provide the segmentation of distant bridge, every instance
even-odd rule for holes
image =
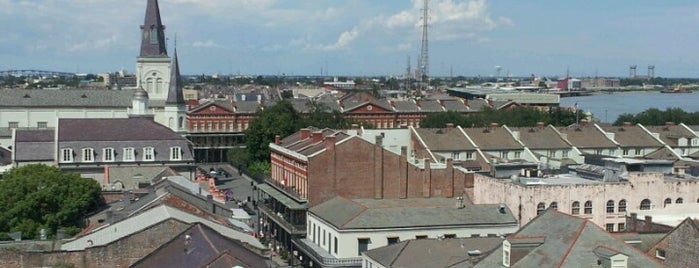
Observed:
[[[5,71],[0,71],[0,76],[40,76],[42,77],[49,76],[69,77],[77,75],[75,73],[63,72],[54,71],[36,70],[3,70]]]

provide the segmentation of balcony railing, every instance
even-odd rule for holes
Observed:
[[[306,239],[293,239],[292,241],[300,250],[308,255],[313,259],[321,264],[322,267],[361,267],[362,261],[362,257],[340,258],[336,258],[332,257],[322,256],[311,246],[305,243]]]
[[[301,196],[298,192],[296,188],[292,187],[286,186],[274,180],[270,177],[265,177],[264,179],[265,183],[266,183],[281,191],[282,191],[292,197],[297,201],[302,202],[307,201],[307,198]]]
[[[275,222],[281,226],[291,234],[305,234],[306,226],[304,225],[299,225],[293,224],[289,222],[289,217],[283,214],[275,213],[273,209],[267,206],[263,203],[258,203],[258,208],[261,212],[265,214]]]

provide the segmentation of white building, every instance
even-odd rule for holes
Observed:
[[[384,199],[348,199],[336,197],[309,209],[306,238],[293,240],[294,246],[300,250],[301,258],[304,264],[323,267],[339,265],[356,266],[361,265],[361,254],[365,251],[412,239],[436,238],[497,237],[513,233],[519,228],[516,218],[507,207],[500,205],[470,205],[462,199],[440,198]]]

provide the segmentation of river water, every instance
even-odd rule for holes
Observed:
[[[577,102],[577,108],[593,114],[593,117],[603,122],[613,123],[617,119],[619,115],[626,113],[636,114],[651,108],[657,108],[663,111],[668,108],[680,108],[688,112],[695,112],[699,111],[699,93],[679,93],[671,94],[655,92],[621,92],[609,94],[602,93],[589,96],[569,97],[561,98],[560,103],[560,107],[573,107]]]

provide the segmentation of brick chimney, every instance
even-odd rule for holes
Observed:
[[[415,102],[416,106],[421,107],[420,100],[417,100],[416,98]]]
[[[329,135],[331,136],[326,136],[324,140],[326,150],[331,151],[332,151],[335,149],[336,141],[336,137],[333,135]]]
[[[623,122],[623,126],[625,127],[629,127],[632,126],[631,122]]]
[[[543,129],[545,125],[544,124],[543,122],[538,122],[537,121],[536,126],[538,129]]]
[[[300,131],[300,138],[303,139],[301,140],[306,139],[310,137],[310,134],[311,130],[307,128],[302,128]]]
[[[452,123],[447,123],[446,126],[447,130],[449,130],[449,131],[453,129],[454,128],[454,124]]]
[[[629,217],[630,219],[630,226],[629,231],[632,232],[636,232],[637,230],[637,213],[633,212],[631,212]]]
[[[316,131],[311,134],[311,142],[313,143],[317,143],[321,141],[323,136],[322,132],[320,131]]]
[[[281,143],[281,136],[279,135],[275,135],[275,141],[274,143],[278,145],[282,144]]]
[[[652,229],[652,224],[653,224],[652,220],[652,216],[647,215],[644,219],[644,232],[650,232]]]
[[[439,102],[440,106],[444,107],[445,106],[444,101],[445,100],[440,99]]]

